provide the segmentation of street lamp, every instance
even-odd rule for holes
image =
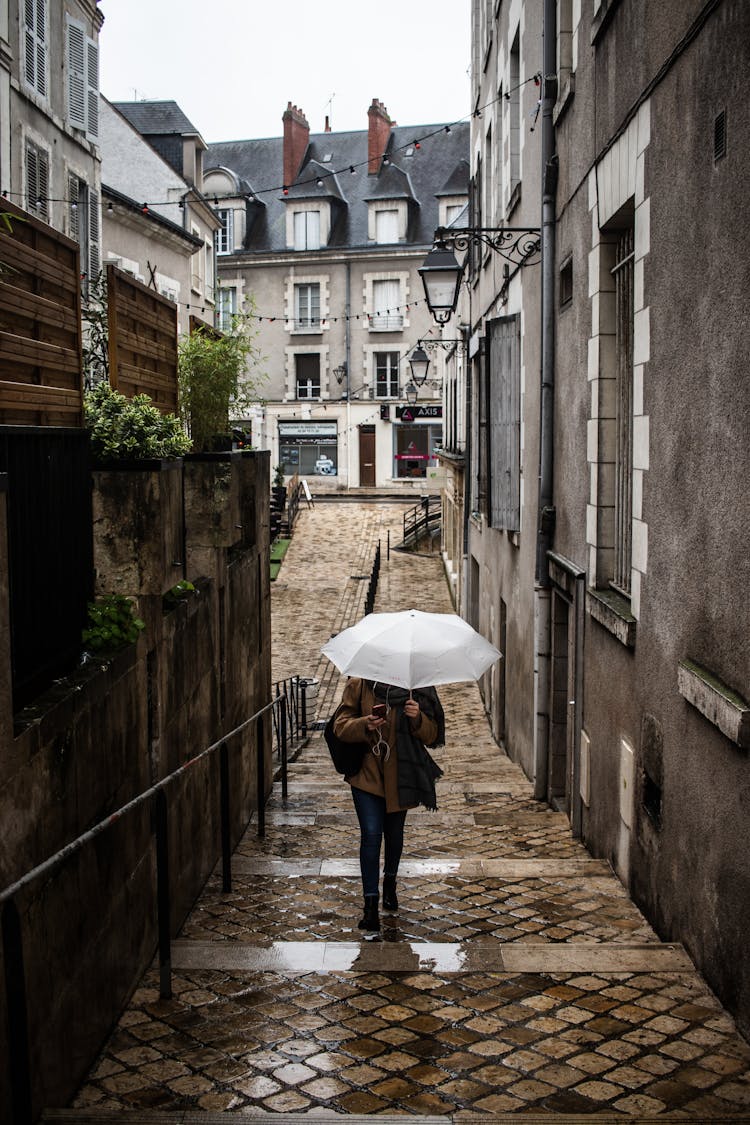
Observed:
[[[413,382],[418,386],[422,385],[426,382],[430,360],[420,341],[417,344],[409,358],[409,364]]]
[[[435,245],[418,271],[422,278],[427,304],[437,324],[445,324],[455,311],[465,264],[458,264],[454,251],[467,251],[469,247],[481,245],[503,256],[506,261],[504,281],[499,296],[505,298],[510,281],[520,268],[535,261],[541,250],[540,228],[513,227],[495,228],[450,228],[438,227],[434,235]]]
[[[347,372],[347,366],[345,362],[333,369],[333,373],[339,385],[341,384]]]
[[[422,265],[418,270],[423,282],[427,303],[436,322],[440,324],[445,323],[449,320],[456,308],[463,271],[454,254],[443,241],[437,239],[438,231],[436,231],[436,244],[430,252]]]
[[[413,406],[417,402],[418,396],[418,390],[414,383],[410,382],[405,389],[405,396],[409,405]]]

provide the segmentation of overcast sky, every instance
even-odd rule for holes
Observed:
[[[348,0],[262,0],[99,0],[105,20],[100,36],[102,93],[110,100],[175,100],[207,142],[282,135],[281,116],[290,100],[304,111],[313,133],[323,131],[327,113],[334,132],[367,129],[367,109],[374,97],[381,99],[398,125],[449,123],[469,116],[469,0],[376,0],[375,4]]]

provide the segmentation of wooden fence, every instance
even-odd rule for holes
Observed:
[[[178,414],[177,365],[177,305],[113,266],[107,265],[108,330],[109,334],[109,377],[111,386],[129,398],[141,393],[149,395],[155,405],[165,414]]]
[[[15,206],[6,199],[1,199],[0,210],[8,216],[9,228],[0,223],[0,424],[75,427],[82,425],[83,415],[82,348],[80,302],[79,245]]]

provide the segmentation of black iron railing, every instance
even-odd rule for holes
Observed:
[[[365,616],[373,612],[379,576],[381,557],[381,546],[380,541],[378,541],[367,590],[365,602]]]
[[[441,525],[442,509],[440,496],[425,496],[419,503],[405,512],[403,518],[403,547],[410,547],[415,546],[424,537],[438,531]]]
[[[232,789],[230,784],[229,743],[253,723],[256,730],[256,792],[257,836],[265,836],[266,773],[264,747],[266,715],[271,714],[281,765],[282,790],[286,797],[289,715],[286,692],[277,685],[276,697],[230,732],[69,843],[0,892],[1,925],[9,1040],[10,1047],[8,1062],[14,1125],[30,1125],[33,1119],[31,1062],[29,1044],[29,1022],[25,980],[22,916],[17,904],[18,896],[42,878],[51,876],[66,861],[82,851],[124,818],[147,803],[152,805],[156,863],[157,923],[161,998],[171,998],[171,935],[170,916],[172,897],[170,889],[168,789],[200,762],[216,753],[219,757],[219,801],[223,892],[228,893],[232,890],[231,843]]]

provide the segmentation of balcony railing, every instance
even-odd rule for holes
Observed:
[[[403,315],[373,314],[370,318],[370,329],[374,331],[391,331],[403,329],[404,319]]]

